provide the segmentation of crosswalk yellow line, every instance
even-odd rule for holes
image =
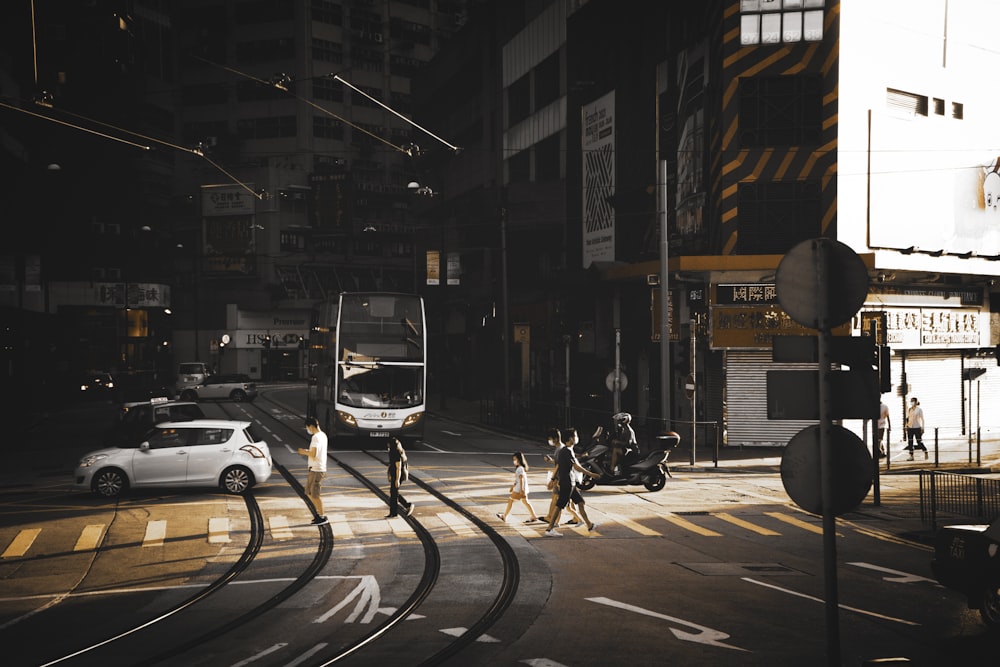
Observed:
[[[641,535],[655,537],[662,537],[661,533],[640,523],[631,520],[621,516],[603,512],[607,519],[617,524],[619,524]]]
[[[154,520],[147,523],[145,534],[142,544],[143,547],[152,547],[163,546],[165,540],[167,524],[167,520]]]
[[[436,516],[457,535],[466,536],[478,534],[468,522],[452,512],[439,512]]]
[[[789,524],[817,534],[823,534],[823,530],[822,526],[799,519],[794,516],[777,512],[765,512],[764,514]],[[843,536],[839,533],[837,533],[838,538]]]
[[[18,532],[14,539],[5,551],[0,556],[0,558],[10,558],[23,556],[30,548],[37,537],[40,533],[41,529],[33,528],[35,529],[25,529]]]
[[[74,547],[73,551],[87,551],[96,549],[103,534],[105,524],[92,524],[85,527],[82,531]]]
[[[294,536],[290,528],[287,517],[283,515],[273,515],[268,518],[268,524],[272,539],[278,541],[292,539]]]
[[[711,513],[716,517],[732,524],[762,535],[769,536],[773,536],[780,535],[780,533],[764,527],[755,524],[725,512]]]
[[[330,523],[332,531],[334,537],[343,539],[352,538],[354,534],[347,519],[346,515],[340,514],[330,515]]]
[[[697,525],[673,513],[668,513],[663,517],[667,520],[682,528],[703,536],[715,537],[722,536],[721,533]]]
[[[230,543],[229,530],[229,519],[225,517],[210,517],[208,527],[208,542],[211,544],[226,543]]]

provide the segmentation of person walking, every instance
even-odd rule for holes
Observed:
[[[514,480],[510,492],[506,508],[503,513],[497,513],[497,517],[502,521],[506,522],[515,501],[520,500],[529,511],[530,518],[523,523],[532,523],[539,520],[530,502],[529,495],[530,491],[527,473],[528,465],[522,451],[512,453],[512,461],[515,466]]]
[[[883,401],[880,402],[880,413],[877,423],[877,427],[878,449],[879,447],[878,457],[882,458],[886,456],[886,447],[888,443],[888,438],[886,435],[890,427],[890,411],[888,405]]]
[[[600,477],[600,473],[588,471],[580,465],[573,450],[572,438],[565,445],[557,450],[556,461],[557,470],[556,479],[559,486],[559,493],[556,506],[544,535],[548,537],[557,537],[562,535],[554,530],[558,523],[562,510],[566,508],[570,501],[576,503],[577,511],[584,521],[591,532],[596,529],[597,524],[589,520],[585,506],[585,501],[579,489],[573,480],[573,470],[594,478]]]
[[[390,489],[389,512],[385,518],[397,517],[400,507],[407,516],[411,515],[414,509],[412,503],[408,502],[399,492],[400,484],[408,478],[408,459],[400,439],[391,436],[387,441],[387,449],[389,456],[387,472]]]
[[[298,453],[307,457],[308,472],[304,492],[310,502],[314,517],[310,524],[314,525],[322,525],[328,523],[328,519],[324,514],[323,503],[321,495],[321,486],[327,470],[327,460],[328,436],[320,429],[318,421],[315,417],[310,416],[305,419],[305,428],[311,436],[309,449],[298,448]]]
[[[548,525],[555,513],[559,495],[559,486],[557,476],[556,456],[561,448],[565,446],[562,440],[562,435],[559,429],[551,428],[547,435],[547,443],[554,448],[553,454],[546,454],[543,459],[552,466],[547,473],[546,487],[551,493],[550,504],[547,512],[542,520]],[[567,504],[566,509],[573,517],[566,524],[575,525],[582,523],[581,519],[572,500]]]
[[[925,428],[924,413],[917,398],[913,397],[910,401],[910,406],[907,412],[906,429],[907,444],[908,460],[914,460],[913,452],[915,448],[923,451],[925,461],[928,457],[928,452],[923,442],[922,437]]]

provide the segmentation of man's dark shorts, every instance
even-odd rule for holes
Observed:
[[[559,494],[557,500],[556,505],[560,510],[565,509],[570,499],[578,505],[586,504],[577,486],[571,482],[566,483],[560,483],[559,488]]]

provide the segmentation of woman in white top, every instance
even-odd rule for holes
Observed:
[[[510,489],[510,493],[505,511],[495,515],[505,523],[515,501],[520,500],[529,511],[530,518],[524,523],[531,523],[539,520],[532,506],[528,497],[530,492],[528,479],[527,475],[528,465],[522,452],[515,452],[512,456],[512,461],[515,466],[514,479],[513,483]]]
[[[909,460],[913,460],[913,453],[914,449],[921,449],[924,453],[924,459],[928,458],[928,453],[922,439],[925,426],[924,419],[924,414],[917,398],[911,398],[911,404],[908,410],[906,428],[908,445],[905,449],[909,452]]]

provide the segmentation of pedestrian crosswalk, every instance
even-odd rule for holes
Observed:
[[[693,535],[710,538],[754,535],[772,537],[806,532],[822,535],[822,525],[818,518],[794,510],[749,512],[741,515],[723,511],[682,513],[660,512],[639,518],[595,508],[591,512],[591,519],[599,524],[598,531],[588,531],[584,525],[571,526],[564,523],[559,529],[588,536],[623,537],[670,537],[676,535]],[[335,538],[339,540],[363,539],[369,535],[392,533],[404,537],[412,537],[414,531],[403,517],[390,519],[369,514],[354,516],[348,513],[329,514],[329,524]],[[455,512],[435,507],[429,497],[418,504],[414,517],[428,528],[463,537],[479,535],[479,528],[471,521]],[[42,527],[22,528],[10,534],[0,533],[0,561],[32,556],[32,550],[41,551],[40,543],[44,537]],[[270,539],[278,542],[315,535],[316,527],[309,525],[309,518],[276,513],[265,518]],[[246,532],[228,517],[207,517],[204,539],[207,544],[225,545],[235,541],[233,531]],[[170,543],[172,521],[165,519],[150,519],[142,527],[142,536],[137,542],[143,548],[160,548]],[[88,524],[81,528],[71,548],[74,553],[97,550],[109,529],[105,524]],[[526,538],[541,537],[548,525],[543,522],[524,523],[513,518],[506,524],[498,524],[492,512],[486,512],[483,518],[484,523],[493,524],[502,532],[509,529]],[[44,552],[63,551],[67,549],[46,545]],[[190,538],[190,522],[185,522],[184,537]],[[65,532],[52,529],[64,540]]]

